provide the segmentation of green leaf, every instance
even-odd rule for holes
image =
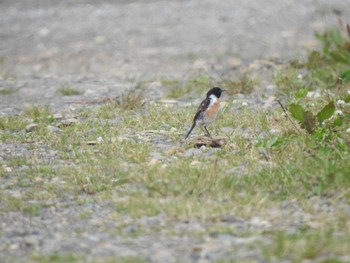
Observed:
[[[304,98],[304,96],[305,98],[308,92],[307,88],[302,88],[298,90],[295,94],[295,98],[300,99]]]
[[[348,95],[348,96],[344,98],[344,102],[347,103],[349,103],[350,101],[350,95]]]
[[[343,123],[342,118],[339,117],[335,119],[334,122],[334,126],[342,126]]]
[[[305,121],[304,120],[304,110],[302,106],[298,104],[290,104],[288,109],[292,116],[292,117],[301,122]]]
[[[301,127],[305,129],[311,134],[313,132],[316,125],[316,122],[315,117],[310,111],[306,111],[305,113],[304,111],[304,121],[302,123]]]
[[[343,71],[340,75],[341,80],[345,82],[350,82],[350,69],[348,70]]]
[[[335,111],[335,107],[334,102],[330,102],[319,112],[318,112],[317,116],[317,120],[321,123],[325,120],[329,119],[334,113]]]
[[[276,144],[279,138],[280,137],[274,136],[266,142],[266,148],[269,149]]]

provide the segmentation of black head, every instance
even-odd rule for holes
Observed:
[[[211,89],[207,92],[207,97],[211,96],[209,95],[214,95],[218,98],[220,98],[221,94],[224,90],[222,90],[222,89],[218,87],[215,87]]]

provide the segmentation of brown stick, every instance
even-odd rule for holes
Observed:
[[[286,109],[279,99],[277,99],[277,101],[283,110],[286,115],[286,116],[290,122],[291,122],[294,127],[299,133],[301,132],[299,128],[298,128],[294,122],[294,121],[291,120],[288,114]]]

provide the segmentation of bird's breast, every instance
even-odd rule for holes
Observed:
[[[206,118],[211,119],[215,119],[219,109],[219,102],[218,98],[214,97],[215,98],[211,98],[211,101],[209,105],[207,111],[206,109],[205,114]]]

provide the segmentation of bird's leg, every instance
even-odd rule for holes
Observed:
[[[206,127],[207,126],[203,126],[204,130],[205,128],[206,134],[208,137],[212,138],[209,132]]]

